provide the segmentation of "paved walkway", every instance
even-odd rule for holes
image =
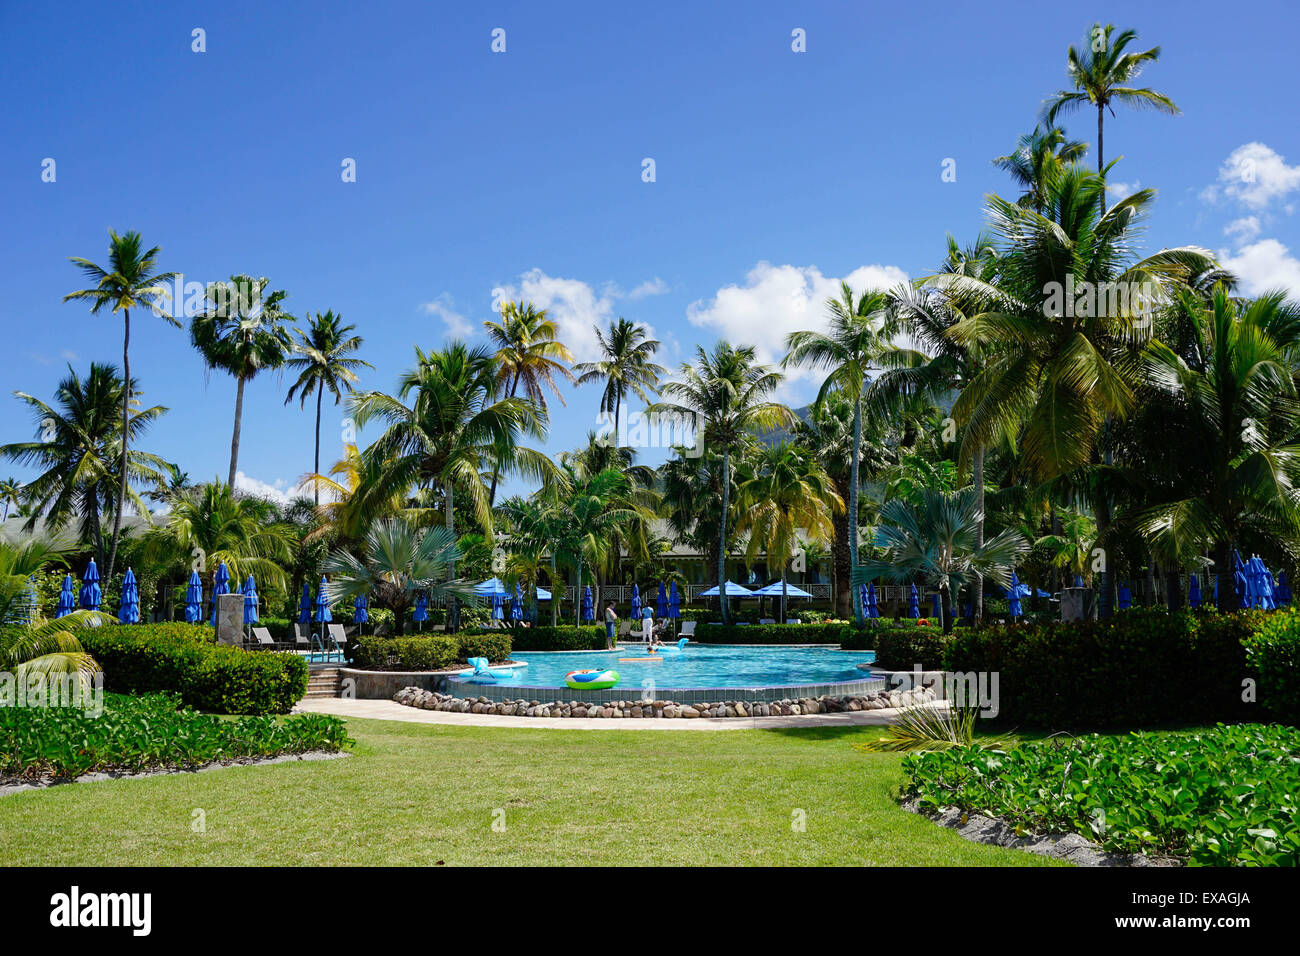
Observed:
[[[752,718],[538,718],[432,711],[406,706],[391,700],[370,700],[335,698],[316,698],[301,700],[294,711],[332,714],[340,716],[431,724],[488,727],[561,729],[705,731],[864,726],[882,726],[893,722],[898,712],[894,709],[799,716]]]

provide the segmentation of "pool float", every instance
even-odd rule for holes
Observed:
[[[565,683],[568,688],[577,690],[594,689],[608,689],[617,685],[621,678],[619,673],[614,670],[607,670],[599,671],[591,669],[570,671],[565,677]]]
[[[510,678],[513,672],[509,669],[501,670],[494,670],[488,667],[488,659],[483,657],[474,657],[466,659],[473,669],[461,672],[461,676],[467,676],[476,682],[482,682],[486,683],[504,679]]]
[[[618,662],[662,662],[664,658],[657,656],[651,656],[649,657],[624,657],[618,658]]]

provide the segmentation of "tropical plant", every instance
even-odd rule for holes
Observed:
[[[315,445],[313,473],[320,473],[320,433],[323,396],[328,392],[338,406],[344,393],[352,393],[359,368],[374,368],[369,363],[351,356],[361,347],[363,339],[354,333],[355,325],[342,325],[342,318],[330,311],[310,317],[308,331],[298,330],[299,340],[293,347],[293,353],[285,362],[287,367],[298,372],[298,377],[288,390],[285,401],[286,406],[297,396],[302,407],[314,391],[316,395]],[[319,507],[320,486],[313,483],[313,502]]]
[[[1175,115],[1180,111],[1168,96],[1150,89],[1130,86],[1146,65],[1156,61],[1161,53],[1159,46],[1140,52],[1126,52],[1128,46],[1138,38],[1135,30],[1125,30],[1113,37],[1114,25],[1095,23],[1081,50],[1071,45],[1067,54],[1067,75],[1075,89],[1058,91],[1045,105],[1043,117],[1048,128],[1054,127],[1057,118],[1064,113],[1088,105],[1095,106],[1097,113],[1097,169],[1103,183],[1107,169],[1104,159],[1104,114],[1109,109],[1113,113],[1113,103]],[[1106,196],[1104,187],[1096,196],[1100,213],[1106,210]]]
[[[30,408],[38,430],[35,440],[0,446],[0,457],[37,469],[40,473],[23,487],[23,497],[35,506],[24,527],[30,532],[43,512],[50,527],[60,529],[73,519],[78,519],[80,539],[94,548],[99,565],[106,567],[101,518],[111,510],[117,529],[122,484],[117,473],[121,466],[122,426],[117,412],[126,389],[115,367],[93,363],[85,379],[70,367],[68,375],[59,382],[53,406],[21,391],[14,394]],[[156,455],[132,449],[127,452],[126,505],[145,517],[150,512],[133,485],[160,481],[169,464]],[[161,406],[140,409],[138,399],[141,392],[138,381],[132,384],[128,423],[128,436],[137,441],[167,409]]]
[[[19,505],[23,491],[23,484],[13,477],[0,481],[0,503],[3,503],[4,511],[0,523],[9,519],[11,505]]]
[[[212,283],[207,288],[205,296],[206,309],[191,320],[190,331],[192,344],[202,356],[208,368],[224,371],[236,378],[237,388],[227,484],[234,488],[237,474],[245,384],[263,370],[282,368],[294,344],[284,323],[293,319],[280,306],[288,294],[282,290],[267,292],[269,279],[236,274],[227,282]]]
[[[1067,140],[1065,132],[1059,127],[1052,126],[1045,130],[1037,125],[1032,132],[1019,138],[1016,149],[1011,154],[995,158],[992,163],[1009,174],[1014,183],[1025,190],[1016,202],[1040,213],[1044,211],[1048,198],[1047,187],[1049,182],[1055,178],[1069,165],[1082,159],[1088,146],[1085,142]]]
[[[600,411],[614,416],[614,431],[618,433],[622,405],[630,391],[648,404],[651,393],[657,393],[660,379],[668,370],[652,361],[660,345],[659,341],[649,338],[647,327],[620,317],[610,322],[607,333],[597,327],[593,327],[602,356],[599,361],[582,363],[574,367],[579,385],[603,381],[605,385],[600,402]]]
[[[78,610],[61,618],[41,622],[29,627],[0,629],[0,673],[13,674],[14,681],[9,686],[15,690],[21,685],[28,689],[42,685],[49,691],[62,674],[78,683],[72,700],[91,690],[91,681],[100,668],[97,662],[82,646],[75,633],[111,617],[98,612]],[[6,682],[0,682],[0,706],[13,703],[4,697]]]
[[[122,378],[126,385],[120,395],[120,445],[116,472],[119,483],[116,501],[128,501],[128,481],[131,470],[128,460],[130,439],[133,429],[129,422],[132,390],[135,383],[131,376],[129,353],[130,335],[130,314],[132,308],[147,308],[174,326],[181,326],[176,319],[159,308],[159,303],[169,295],[163,285],[175,278],[175,273],[155,273],[158,246],[145,250],[139,233],[129,231],[122,235],[110,230],[109,268],[105,269],[86,259],[75,257],[69,258],[95,286],[64,295],[64,300],[90,300],[92,315],[107,306],[112,313],[123,313],[123,355]],[[111,578],[114,572],[121,525],[121,508],[115,509],[111,545],[104,578]]]
[[[881,508],[881,522],[876,529],[876,538],[883,551],[882,557],[865,560],[855,571],[854,583],[858,585],[877,578],[901,583],[922,580],[940,592],[945,633],[950,633],[953,625],[952,603],[960,589],[978,574],[1006,587],[1013,566],[1028,549],[1028,543],[1018,531],[1006,529],[986,542],[976,545],[976,535],[980,514],[974,489],[968,488],[957,492],[923,491],[919,505],[900,499],[888,502]]]
[[[917,705],[902,708],[883,736],[855,746],[865,752],[905,753],[946,750],[977,745],[975,734],[978,712],[978,707],[940,707]],[[977,744],[983,749],[993,749],[1006,746],[1006,740],[984,739]]]
[[[841,283],[841,298],[829,298],[826,305],[831,325],[827,331],[796,331],[786,338],[787,353],[782,366],[805,363],[828,370],[816,400],[820,404],[833,392],[842,394],[853,403],[853,439],[848,507],[850,563],[856,567],[859,556],[858,525],[858,499],[861,485],[859,469],[862,435],[862,404],[870,373],[892,328],[887,312],[888,298],[885,292],[874,289],[856,295],[847,281]],[[855,589],[853,599],[855,620],[862,621],[861,600]]]

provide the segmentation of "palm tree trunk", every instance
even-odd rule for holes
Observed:
[[[562,590],[557,581],[557,561],[553,546],[552,548],[550,562],[551,573],[550,580],[552,595],[550,604],[552,613],[551,618],[551,627],[558,627],[558,613],[560,597]]]
[[[833,516],[834,528],[834,543],[832,547],[834,592],[833,600],[836,617],[846,620],[853,615],[852,602],[851,563],[849,555],[848,529],[849,525],[847,508]],[[846,501],[849,497],[848,482],[841,487],[836,487],[842,498]]]
[[[577,575],[575,589],[575,626],[580,627],[582,622],[581,618],[582,606],[582,583],[583,561],[580,551],[577,560]]]
[[[1166,607],[1171,611],[1181,610],[1184,605],[1185,601],[1182,591],[1178,568],[1173,567],[1166,570],[1165,576],[1166,598]]]
[[[788,589],[785,568],[783,563],[781,579],[782,586],[781,605],[781,612],[778,623],[784,624],[788,619],[788,612],[787,608],[788,600]]]
[[[722,465],[722,504],[720,518],[719,546],[717,563],[719,598],[721,620],[724,625],[729,623],[729,612],[727,596],[725,589],[725,566],[727,531],[727,516],[729,505],[730,462],[730,448],[724,446]]]
[[[1215,557],[1216,575],[1218,590],[1217,606],[1220,611],[1234,611],[1238,609],[1236,597],[1232,563],[1232,545],[1230,541],[1224,541],[1219,544]]]
[[[318,388],[318,396],[316,414],[315,439],[314,470],[314,474],[320,475],[320,433],[322,406],[323,388]],[[314,503],[318,508],[319,504],[319,486],[318,482],[314,482]]]
[[[860,478],[859,469],[861,438],[861,400],[859,396],[854,403],[852,457],[848,509],[848,520],[850,574],[858,565],[858,505]],[[860,589],[851,586],[851,598],[855,623],[861,625],[863,618],[863,611],[861,604]]]
[[[129,361],[130,313],[126,308],[124,316],[123,359],[123,389],[121,451],[120,466],[119,496],[115,509],[110,553],[104,578],[105,587],[113,575],[119,540],[122,513],[126,502],[128,472],[129,410],[131,378]]]
[[[489,508],[494,504],[499,480],[499,468],[497,464],[494,464],[489,496]],[[515,397],[519,380],[519,372],[517,369],[514,374],[510,391],[509,396],[511,398]]]
[[[953,627],[953,615],[952,596],[950,588],[950,583],[941,586],[941,607],[943,632],[946,634],[951,634]]]
[[[981,445],[974,452],[973,479],[975,485],[978,514],[975,530],[975,548],[982,548],[984,542],[985,506],[984,475],[984,450]],[[972,618],[977,625],[982,619],[983,613],[983,576],[976,571],[972,588]]]
[[[448,532],[454,536],[454,493],[452,484],[444,481],[444,497],[445,526]],[[453,593],[448,595],[447,632],[455,632],[458,627],[458,597]],[[453,559],[449,564],[449,578],[454,580],[456,575],[456,566]]]
[[[237,393],[232,438],[228,480],[228,484],[233,492],[236,476],[241,430],[243,401],[246,378],[242,373],[237,379]]]
[[[1106,196],[1104,172],[1103,124],[1104,118],[1104,104],[1098,104],[1097,135],[1098,163],[1098,172],[1102,182],[1102,187],[1099,198],[1100,212],[1103,216],[1106,209]]]

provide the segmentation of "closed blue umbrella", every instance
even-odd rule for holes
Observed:
[[[1200,605],[1202,598],[1201,588],[1198,576],[1194,572],[1189,576],[1188,601],[1190,607],[1195,608]]]
[[[860,584],[858,591],[858,603],[864,617],[868,618],[870,617],[868,601],[868,590],[866,584]]]
[[[428,619],[428,601],[427,594],[422,591],[417,594],[415,606],[412,616],[412,620],[420,625]]]
[[[80,608],[95,611],[99,609],[102,599],[102,593],[99,583],[100,577],[95,561],[91,557],[82,581],[82,585],[79,592],[78,603]]]
[[[634,584],[632,594],[630,616],[633,620],[639,620],[641,613],[641,599],[638,585]]]
[[[667,596],[664,583],[661,580],[658,585],[656,597],[656,617],[662,619],[667,617]]]
[[[581,612],[583,620],[588,621],[594,620],[594,604],[593,595],[590,586],[586,586],[582,596],[582,605]]]
[[[1085,587],[1084,582],[1080,574],[1076,574],[1074,580],[1073,587]]]
[[[920,617],[919,600],[919,594],[916,585],[913,583],[910,588],[908,613],[911,618],[915,619]]]
[[[140,621],[138,586],[133,570],[128,568],[123,580],[120,597],[118,617],[123,624],[134,624]]]
[[[1247,607],[1247,589],[1248,583],[1244,564],[1238,552],[1234,548],[1233,553],[1234,572],[1233,576],[1235,593],[1237,598],[1237,608]]]
[[[1277,598],[1279,605],[1289,605],[1292,600],[1292,595],[1287,574],[1284,570],[1278,574],[1277,579],[1278,589],[1277,594]]]
[[[671,619],[680,619],[680,597],[677,584],[674,580],[670,585],[668,604],[668,612],[667,616]]]
[[[184,613],[186,623],[198,623],[201,619],[202,583],[198,571],[192,571],[186,590]]]
[[[1130,608],[1132,603],[1132,594],[1127,582],[1123,582],[1118,586],[1117,597],[1117,605],[1119,610],[1126,610]]]
[[[932,592],[931,598],[932,606],[932,617],[940,620],[942,616],[941,599],[939,592]]]
[[[1014,619],[1023,616],[1023,611],[1021,603],[1022,593],[1020,582],[1015,572],[1013,571],[1010,578],[1008,592],[1008,613],[1010,617]]]
[[[364,594],[360,594],[354,600],[353,622],[358,625],[369,622],[368,609],[368,597]]]
[[[523,600],[520,585],[516,582],[513,596],[511,600],[510,619],[514,621],[521,621],[523,618]]]
[[[242,590],[245,599],[244,608],[245,624],[250,625],[258,623],[259,619],[260,597],[256,589],[256,585],[253,575],[250,574],[244,584]]]
[[[56,611],[56,617],[60,618],[68,614],[72,613],[75,608],[75,597],[73,589],[73,580],[70,574],[65,574],[64,582],[59,595]]]
[[[304,581],[300,602],[298,620],[298,624],[307,624],[311,622],[312,618],[312,600],[309,583]]]
[[[215,628],[217,614],[218,596],[230,593],[229,586],[229,572],[224,561],[219,564],[214,577],[214,584],[212,592],[210,622]]]
[[[879,619],[879,611],[876,592],[873,582],[868,585],[865,607],[866,609],[866,616],[873,619]]]
[[[317,623],[328,623],[332,621],[332,617],[327,582],[324,576],[322,576],[317,592],[315,604],[315,619]]]
[[[1275,610],[1277,605],[1274,595],[1273,577],[1261,558],[1257,555],[1251,558],[1251,562],[1256,572],[1256,602],[1254,606],[1262,609]]]

